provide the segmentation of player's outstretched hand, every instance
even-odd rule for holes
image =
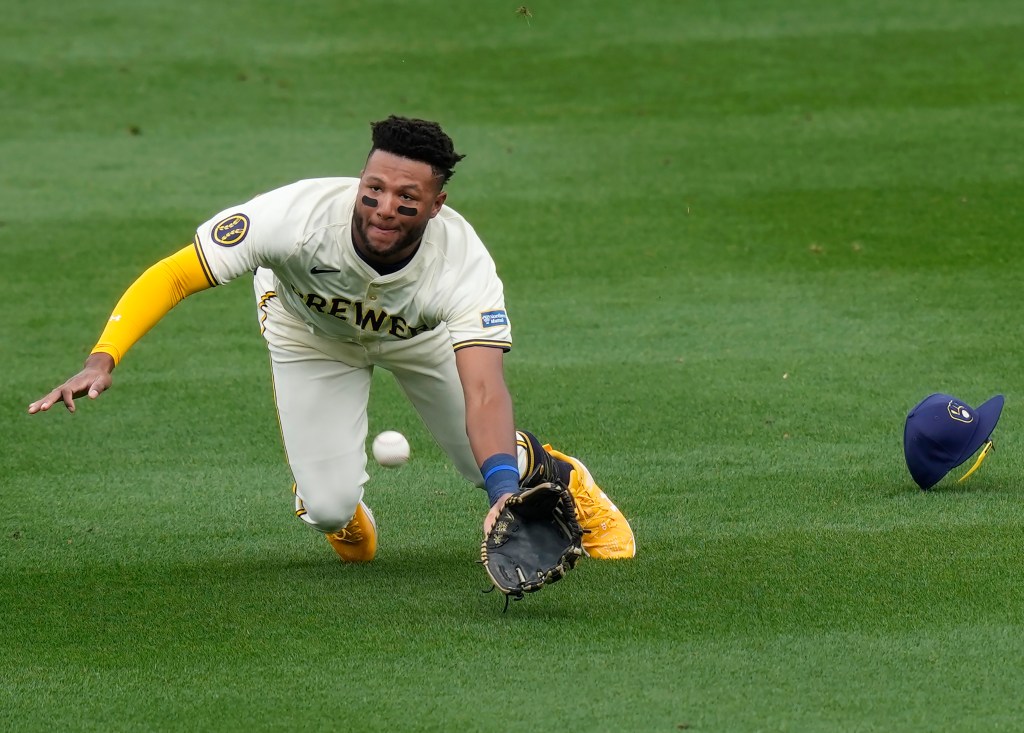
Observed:
[[[112,385],[111,373],[114,367],[113,358],[106,353],[96,353],[89,356],[82,370],[55,389],[29,405],[28,414],[46,411],[59,402],[63,402],[69,412],[75,412],[74,399],[85,396],[95,399]]]
[[[510,493],[502,496],[490,509],[484,520],[483,529],[485,536],[489,534],[494,523],[508,500],[513,495]]]

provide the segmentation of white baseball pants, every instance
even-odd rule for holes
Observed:
[[[439,445],[469,482],[481,487],[483,482],[466,433],[465,402],[447,329],[440,327],[404,341],[353,343],[314,334],[307,325],[287,312],[273,293],[276,284],[272,273],[261,268],[256,270],[254,286],[260,323],[270,351],[275,397],[285,451],[296,485],[296,508],[305,510],[301,518],[318,531],[333,532],[342,529],[353,516],[369,477],[366,470],[367,407],[373,370],[376,366],[390,371]]]

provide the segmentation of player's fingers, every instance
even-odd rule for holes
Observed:
[[[55,389],[46,395],[30,404],[28,408],[29,414],[34,414],[38,412],[47,410],[56,402],[60,399],[60,389]]]
[[[65,385],[60,390],[60,400],[64,402],[65,406],[69,412],[74,413],[76,408],[74,401],[74,391],[69,386]]]

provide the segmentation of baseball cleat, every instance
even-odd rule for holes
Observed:
[[[573,468],[568,487],[575,500],[579,522],[585,532],[583,539],[583,549],[588,557],[605,560],[627,559],[636,556],[635,538],[627,519],[596,483],[587,468],[578,460],[545,446],[551,455],[570,464]]]
[[[530,487],[548,480],[560,480],[567,485],[574,498],[579,522],[585,532],[583,539],[583,550],[589,557],[608,560],[633,558],[636,553],[635,537],[626,518],[596,483],[589,471],[579,460],[555,450],[549,444],[543,444],[533,435],[526,431],[517,431],[517,449],[522,486]]]
[[[346,526],[338,532],[326,533],[326,538],[341,560],[348,563],[369,562],[374,558],[377,547],[377,531],[375,522],[372,512],[366,504],[360,501],[352,518]]]

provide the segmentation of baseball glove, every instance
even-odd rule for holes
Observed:
[[[482,544],[481,560],[495,587],[506,595],[506,604],[509,597],[519,601],[524,594],[538,591],[546,585],[557,581],[575,566],[582,554],[582,530],[577,519],[575,503],[568,489],[558,483],[547,482],[531,488],[524,489],[510,496]]]

